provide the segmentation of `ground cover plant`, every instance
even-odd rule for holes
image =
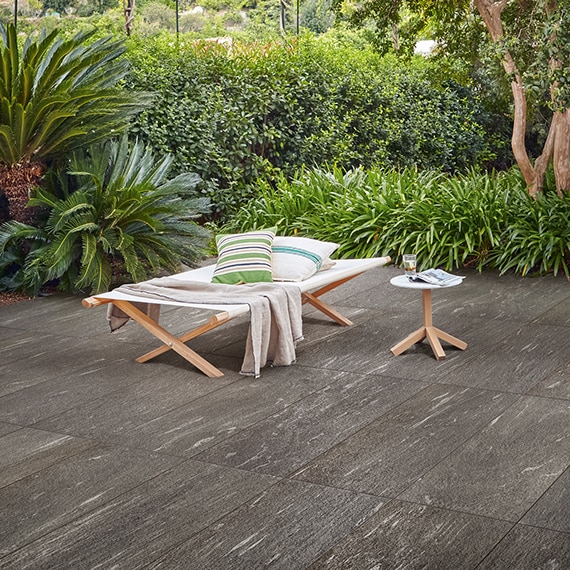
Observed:
[[[328,170],[302,170],[291,182],[282,177],[276,186],[262,183],[256,203],[239,211],[223,231],[245,231],[249,229],[276,226],[281,234],[302,235],[341,243],[337,255],[341,257],[366,257],[389,255],[398,263],[405,252],[416,252],[421,268],[436,266],[451,270],[468,265],[479,268],[490,267],[503,272],[512,270],[524,276],[536,271],[570,274],[570,197],[559,198],[552,188],[536,199],[529,197],[523,177],[517,169],[488,174],[474,170],[451,176],[445,173],[407,168],[401,169],[332,169]]]

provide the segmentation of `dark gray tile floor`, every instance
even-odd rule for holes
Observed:
[[[469,343],[465,353],[446,345],[447,360],[437,362],[424,342],[395,358],[388,349],[421,324],[421,298],[418,292],[391,287],[388,280],[401,271],[392,267],[371,271],[329,294],[329,300],[355,322],[351,328],[340,327],[308,307],[296,365],[265,369],[258,380],[238,375],[248,322],[242,318],[189,343],[226,373],[222,379],[208,379],[172,352],[143,365],[133,359],[155,346],[154,338],[132,322],[113,335],[107,332],[104,308],[85,310],[77,297],[56,295],[0,308],[0,569],[245,569],[500,569],[570,569],[570,283],[563,277],[526,278],[468,271],[462,286],[434,292],[434,324]],[[181,334],[205,314],[170,308],[160,317],[166,327]]]

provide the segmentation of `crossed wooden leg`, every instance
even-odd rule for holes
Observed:
[[[223,373],[201,356],[184,344],[185,342],[219,326],[230,320],[228,313],[223,312],[215,315],[205,324],[190,331],[179,337],[174,336],[158,324],[158,310],[151,311],[152,317],[146,314],[128,301],[100,299],[93,297],[82,300],[83,305],[88,308],[111,302],[161,341],[163,345],[154,350],[147,353],[136,359],[137,362],[146,362],[172,349],[209,377],[222,377]]]
[[[222,372],[183,343],[202,334],[208,330],[215,328],[227,320],[222,318],[219,322],[216,319],[213,323],[211,321],[202,326],[187,333],[179,338],[173,335],[144,313],[127,301],[114,300],[113,304],[123,311],[165,344],[162,346],[136,359],[139,362],[145,362],[171,349],[178,353],[185,359],[209,377],[219,377],[224,376]]]
[[[320,296],[345,283],[361,274],[359,273],[331,283],[312,293],[302,293],[302,300],[303,304],[309,303],[330,318],[342,326],[349,326],[353,324],[350,320],[334,309],[319,299]]]
[[[440,343],[440,339],[464,351],[467,345],[467,343],[433,326],[432,311],[432,302],[431,289],[422,289],[423,315],[423,326],[413,332],[400,342],[390,349],[395,356],[398,356],[413,345],[427,338],[428,341],[434,353],[436,360],[442,360],[446,358],[445,353]]]

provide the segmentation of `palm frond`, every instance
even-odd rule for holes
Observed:
[[[0,253],[5,252],[9,244],[29,240],[38,242],[44,240],[46,236],[42,229],[38,228],[16,221],[9,221],[0,225]]]
[[[77,289],[88,289],[95,293],[107,291],[111,282],[112,274],[111,263],[105,254],[91,243],[91,239],[87,238],[84,244],[81,267],[79,274],[73,285]]]
[[[35,190],[31,203],[49,211],[41,236],[34,234],[35,228],[23,225],[8,225],[5,230],[10,239],[37,240],[37,245],[26,259],[19,277],[30,290],[49,279],[59,279],[65,287],[99,292],[109,287],[114,277],[113,270],[128,273],[133,280],[140,280],[161,269],[175,270],[181,262],[190,263],[203,255],[211,234],[190,219],[200,214],[194,206],[206,209],[208,203],[195,192],[195,185],[199,179],[191,173],[168,180],[168,168],[172,162],[169,156],[155,159],[151,151],[139,142],[131,143],[124,137],[119,140],[102,145],[93,145],[82,151],[74,152],[68,161],[72,171],[66,175],[75,191],[65,193],[49,187],[50,183],[58,184],[58,176],[49,176],[43,181],[48,187]],[[3,228],[0,228],[0,246]]]
[[[105,136],[112,131],[119,131],[127,125],[129,117],[146,106],[149,99],[146,95],[139,96],[119,89],[116,84],[128,73],[128,63],[124,56],[126,46],[110,37],[95,40],[88,44],[95,31],[78,33],[71,39],[62,39],[57,31],[42,34],[39,38],[27,39],[20,55],[14,25],[0,24],[0,34],[3,44],[0,48],[0,110],[4,131],[0,138],[0,159],[9,164],[30,161],[40,162],[70,149]]]

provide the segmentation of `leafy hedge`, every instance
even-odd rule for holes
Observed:
[[[173,153],[177,170],[197,172],[205,182],[205,189],[221,212],[229,213],[255,195],[255,183],[260,178],[273,180],[277,170],[290,177],[303,165],[321,166],[333,164],[345,169],[360,166],[414,166],[452,172],[495,159],[494,146],[481,125],[493,121],[468,89],[455,83],[434,63],[418,60],[405,65],[393,59],[380,57],[372,52],[306,37],[293,42],[283,41],[265,45],[235,44],[229,47],[212,42],[173,42],[171,37],[161,36],[130,44],[129,55],[134,67],[130,82],[132,88],[157,92],[155,105],[138,119],[132,130],[157,151]]]
[[[289,183],[283,176],[276,187],[263,183],[254,207],[244,208],[224,227],[224,231],[245,231],[255,228],[277,226],[280,234],[298,234],[339,243],[338,257],[369,257],[389,254],[397,264],[404,253],[416,252],[420,267],[442,266],[449,270],[467,265],[496,268],[503,272],[510,270],[525,275],[533,271],[570,274],[570,192],[560,199],[552,190],[535,200],[528,195],[520,172],[516,169],[490,175],[471,171],[466,174],[454,176],[409,168],[400,171],[385,169],[354,169],[346,171],[337,168],[330,172],[319,170],[305,170]]]

